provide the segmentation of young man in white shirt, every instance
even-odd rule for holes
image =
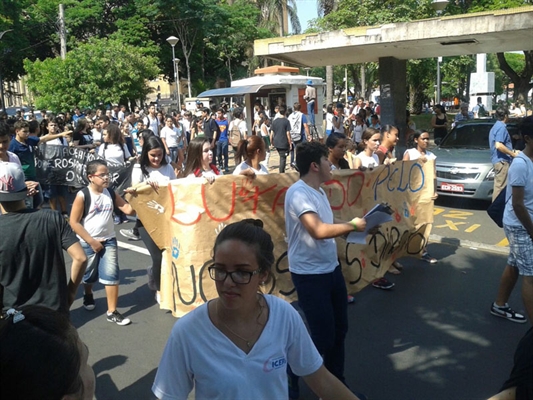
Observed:
[[[313,341],[319,352],[324,358],[324,366],[344,384],[344,342],[348,328],[347,307],[347,291],[337,254],[337,248],[334,238],[345,235],[355,230],[361,232],[366,229],[366,220],[362,218],[355,218],[347,222],[335,219],[325,191],[319,186],[331,178],[331,164],[328,159],[328,150],[325,145],[317,142],[304,142],[296,147],[296,163],[301,179],[290,187],[285,198],[285,220],[288,248],[289,270],[298,295],[299,305],[305,314]]]

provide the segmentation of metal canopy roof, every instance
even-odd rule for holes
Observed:
[[[254,55],[266,57],[294,65],[316,67],[328,65],[338,65],[378,61],[381,57],[394,57],[398,59],[416,59],[484,53],[533,50],[533,5],[519,8],[442,17],[411,22],[386,24],[379,26],[351,28],[337,31],[299,35],[258,40],[254,41]]]
[[[261,88],[266,85],[249,85],[247,86],[242,86],[232,87],[217,89],[208,90],[201,93],[196,97],[218,97],[237,96],[241,96],[248,93],[255,93],[259,92]]]

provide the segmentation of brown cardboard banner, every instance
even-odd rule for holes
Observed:
[[[212,263],[212,250],[217,233],[226,225],[247,218],[262,219],[265,229],[272,237],[275,247],[275,263],[272,268],[274,279],[263,289],[267,292],[291,301],[297,298],[289,273],[284,218],[284,200],[286,191],[299,177],[297,173],[261,175],[252,180],[242,176],[221,176],[211,185],[201,178],[175,180],[155,191],[149,186],[140,187],[136,196],[127,196],[147,230],[160,248],[165,249],[163,261],[161,282],[162,308],[171,310],[174,316],[180,317],[217,295],[214,283],[209,277],[207,269]],[[332,180],[323,185],[336,218],[347,221],[355,217],[361,217],[377,203],[386,202],[394,209],[393,221],[382,225],[376,234],[367,236],[367,245],[348,244],[344,238],[337,238],[338,253],[349,293],[355,293],[384,274],[395,259],[405,256],[418,256],[426,245],[433,220],[434,162],[405,161],[363,172],[354,170],[334,171]]]

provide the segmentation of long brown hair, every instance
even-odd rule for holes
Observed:
[[[237,157],[242,158],[246,160],[250,160],[254,158],[255,154],[257,154],[257,150],[264,149],[265,147],[265,143],[261,137],[257,135],[252,135],[240,141],[237,147]]]

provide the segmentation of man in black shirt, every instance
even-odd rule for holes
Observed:
[[[219,127],[215,120],[212,116],[209,108],[205,107],[202,111],[203,127],[204,133],[207,139],[211,145],[211,149],[213,153],[213,157],[214,163],[216,163],[217,157],[217,152],[216,143],[219,137],[220,133]]]
[[[290,134],[291,129],[291,125],[289,121],[286,117],[286,105],[279,105],[279,117],[272,122],[271,126],[270,135],[271,143],[278,150],[280,161],[279,170],[280,174],[285,172],[286,163],[286,159],[292,145],[292,142]]]
[[[87,259],[78,239],[60,213],[50,210],[27,209],[24,202],[27,192],[22,168],[14,163],[0,163],[0,203],[4,214],[0,215],[0,230],[3,234],[0,243],[0,304],[2,311],[28,304],[41,305],[61,312],[67,315],[86,268]],[[65,249],[72,259],[70,279],[67,284],[67,277],[63,249]]]

